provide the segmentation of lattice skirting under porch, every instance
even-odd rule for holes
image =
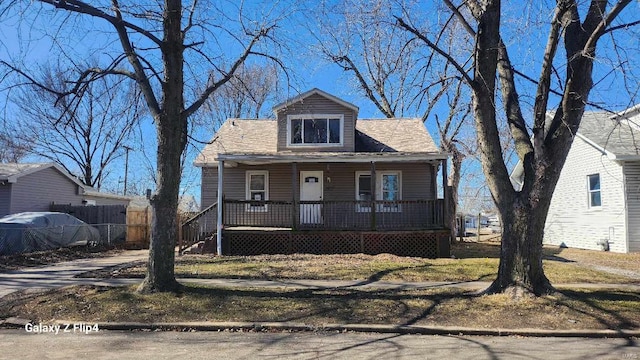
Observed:
[[[402,256],[431,257],[450,257],[449,237],[450,232],[446,230],[441,230],[390,232],[342,232],[320,231],[290,231],[228,230],[224,230],[223,235],[223,241],[222,246],[224,255],[288,254],[297,253],[326,254],[342,254],[357,253],[374,254],[388,253]]]

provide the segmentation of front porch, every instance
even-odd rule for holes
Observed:
[[[204,242],[205,250],[227,255],[289,254],[296,253],[328,254],[337,253],[360,253],[371,254],[390,253],[401,256],[436,257],[448,257],[450,232],[445,225],[445,200],[362,201],[260,201],[224,199],[222,208],[215,203],[185,223],[181,229],[179,253],[199,242]],[[219,231],[218,213],[223,220]],[[219,236],[222,240],[218,246]]]
[[[438,153],[298,153],[292,152],[272,155],[219,154],[214,168],[203,168],[202,202],[212,204],[182,227],[180,251],[198,242],[206,241],[206,250],[222,254],[290,253],[294,252],[329,253],[360,252],[374,254],[386,252],[401,255],[432,257],[449,257],[447,209],[448,188],[444,186],[444,199],[438,199],[437,172],[442,166],[442,183],[447,184],[446,155]]]

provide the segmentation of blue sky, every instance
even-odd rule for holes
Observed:
[[[0,59],[20,63],[28,69],[35,69],[38,64],[54,61],[65,61],[93,57],[104,60],[111,58],[119,49],[119,45],[114,39],[112,30],[101,22],[83,17],[76,18],[50,17],[50,10],[45,10],[36,18],[11,16],[0,18],[0,44]],[[382,117],[380,113],[353,85],[353,80],[338,67],[325,61],[313,49],[313,38],[307,31],[314,28],[313,19],[301,16],[308,15],[309,9],[304,8],[305,4],[293,1],[267,2],[245,1],[245,10],[259,19],[287,15],[279,31],[287,38],[290,49],[279,53],[287,56],[283,59],[293,71],[295,90],[303,91],[316,87],[333,94],[358,106],[361,118]],[[550,15],[549,9],[555,2],[544,0],[528,2],[505,1],[504,25],[509,36],[505,41],[513,54],[512,59],[517,67],[535,79],[539,71],[539,57],[545,45],[547,25]],[[604,57],[596,62],[595,80],[599,86],[592,92],[592,101],[616,110],[621,110],[639,102],[638,81],[625,83],[620,69],[612,68],[611,61]],[[129,178],[136,182],[141,189],[152,186],[149,180],[135,174],[145,174],[152,160],[131,153]],[[433,2],[423,2],[411,13],[419,21],[436,21],[439,15]],[[186,191],[199,195],[198,184],[199,172],[187,165],[185,176]],[[519,80],[523,110],[527,117],[532,101],[531,84],[524,80]],[[621,48],[632,50],[627,55],[640,54],[640,36],[628,36],[621,39]],[[146,142],[144,146],[150,154],[154,154],[152,138],[156,135],[153,126],[148,119],[141,136]],[[239,49],[233,41],[214,44],[215,51],[237,54]],[[0,97],[1,117],[8,120],[17,115],[10,106],[5,106],[6,96]],[[640,12],[640,2],[633,2],[624,16],[624,20],[634,21]],[[195,67],[186,78],[198,80],[205,77],[209,67]],[[111,189],[122,189],[122,172],[114,171]],[[237,7],[234,1],[214,3],[224,8],[224,13],[233,14]],[[599,52],[615,58],[621,50],[606,45]],[[426,124],[433,137],[438,140],[433,119],[428,119]],[[446,116],[448,108],[440,105],[434,112],[442,117]],[[310,7],[336,4],[334,1],[308,3]],[[224,36],[212,29],[212,33],[193,33],[207,39],[212,34]],[[123,157],[114,164],[115,169],[124,169]],[[628,69],[640,77],[640,72],[634,63]],[[197,137],[201,140],[209,140],[213,135],[204,133]],[[424,25],[425,32],[433,37],[434,29]],[[56,30],[63,21],[66,25],[61,32]],[[59,57],[59,48],[65,48],[65,54]],[[478,172],[480,168],[476,165],[469,171]],[[4,83],[0,83],[0,90],[4,88]],[[550,106],[556,105],[552,99]],[[560,74],[565,70],[558,68]],[[137,42],[139,48],[144,46]],[[152,62],[158,60],[151,57]]]

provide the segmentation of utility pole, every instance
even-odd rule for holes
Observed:
[[[123,194],[126,195],[127,193],[128,170],[128,167],[129,151],[133,149],[132,148],[125,145],[123,147],[125,150],[125,166],[124,183],[124,187]]]

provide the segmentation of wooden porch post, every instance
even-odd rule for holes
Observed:
[[[299,192],[297,163],[293,161],[292,166],[292,187],[291,185],[292,193],[292,229],[297,231],[299,218],[298,215],[298,206],[297,201]]]
[[[375,162],[371,161],[371,209],[370,213],[371,217],[371,230],[376,230],[376,191],[376,173]]]
[[[224,161],[220,160],[218,164],[218,173],[217,196],[217,232],[216,236],[217,242],[217,253],[220,257],[222,254],[222,241],[223,219],[223,177]]]
[[[448,176],[448,171],[447,167],[448,159],[443,159],[442,162],[442,172],[443,194],[443,203],[444,201],[443,208],[443,224],[445,227],[450,224],[449,221],[449,199],[450,193],[449,195]]]

